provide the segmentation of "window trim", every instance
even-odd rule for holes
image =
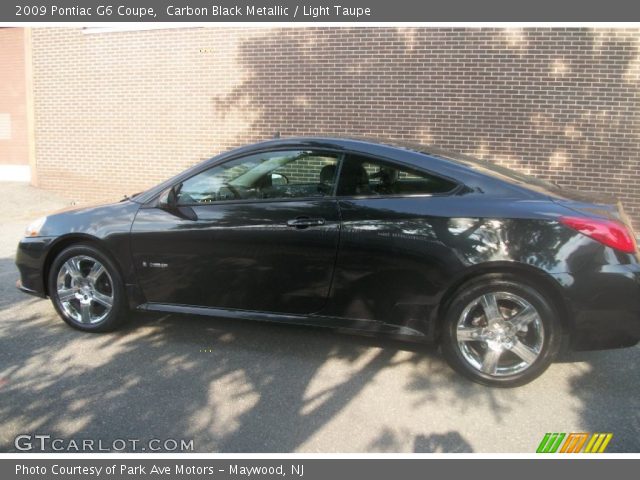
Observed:
[[[312,201],[320,201],[328,199],[336,200],[336,196],[338,183],[343,160],[345,155],[343,150],[304,148],[303,146],[294,148],[273,148],[262,150],[258,150],[248,153],[240,154],[208,166],[204,167],[191,175],[179,181],[161,192],[148,203],[152,208],[157,207],[158,200],[164,191],[177,186],[206,171],[220,166],[232,161],[262,153],[281,152],[310,151],[335,155],[337,163],[336,180],[329,195],[321,196],[292,197],[257,199],[242,199],[220,200],[204,203],[198,203],[178,204],[177,207],[190,207],[190,208],[215,205],[246,204],[257,203],[291,202]]]
[[[326,147],[317,149],[303,145],[296,146],[280,147],[274,146],[241,153],[211,163],[207,162],[188,176],[181,178],[175,183],[159,192],[143,204],[141,208],[157,208],[159,198],[169,189],[194,177],[207,170],[237,159],[260,153],[312,150],[325,153],[336,154],[338,158],[337,180],[330,195],[322,197],[303,197],[272,199],[246,199],[220,200],[208,203],[189,204],[181,205],[187,207],[240,204],[284,202],[296,202],[330,200],[341,201],[339,200],[384,199],[417,198],[446,197],[455,195],[465,188],[465,184],[458,180],[423,167],[414,165],[405,161],[380,155],[376,155],[356,150]],[[337,190],[344,161],[348,154],[361,156],[387,163],[396,164],[420,171],[446,180],[456,185],[451,191],[437,194],[398,194],[381,196],[377,195],[367,195],[337,196]]]

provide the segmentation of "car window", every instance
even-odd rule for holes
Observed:
[[[306,150],[265,152],[236,159],[211,168],[183,182],[177,189],[177,200],[179,205],[207,204],[218,201],[260,199],[277,199],[311,197],[321,197],[333,194],[338,162],[338,154],[325,153]]]
[[[453,182],[428,173],[395,164],[389,163],[366,157],[354,155],[348,155],[345,159],[341,172],[338,188],[338,196],[385,196],[389,195],[440,194],[452,191],[457,185]]]

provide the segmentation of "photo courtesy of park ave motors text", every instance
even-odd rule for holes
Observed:
[[[539,454],[639,452],[640,264],[637,241],[640,224],[640,28],[525,26],[198,26],[134,24],[120,25],[0,27],[0,189],[5,205],[0,213],[0,452],[96,452],[535,453]]]

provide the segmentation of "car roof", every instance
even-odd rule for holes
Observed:
[[[468,171],[474,161],[482,162],[468,156],[436,147],[407,141],[382,138],[343,136],[302,136],[296,137],[276,138],[244,146],[213,158],[211,162],[217,161],[230,156],[248,154],[254,151],[267,150],[282,148],[314,148],[319,149],[326,148],[342,150],[367,155],[384,158],[393,161],[412,164],[421,168],[427,168],[445,175],[453,173],[458,174]],[[429,160],[429,165],[425,165],[425,160]]]
[[[263,147],[273,147],[297,145],[329,146],[365,152],[371,148],[385,148],[398,149],[423,154],[441,156],[442,158],[465,157],[464,155],[432,146],[410,141],[381,137],[338,136],[307,136],[275,138],[252,144],[245,147],[253,149]]]
[[[327,136],[317,137],[300,137],[278,138],[251,145],[252,149],[301,146],[341,148],[365,154],[378,155],[390,154],[397,161],[402,160],[393,155],[403,152],[413,155],[403,157],[421,168],[433,168],[435,173],[467,173],[472,170],[500,181],[527,187],[536,191],[545,190],[557,190],[558,186],[543,180],[499,165],[493,162],[435,146],[399,139],[367,137]],[[424,165],[425,157],[429,157],[430,165]]]

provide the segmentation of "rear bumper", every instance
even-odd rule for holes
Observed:
[[[567,304],[571,318],[570,347],[575,350],[591,350],[628,347],[640,343],[640,264],[628,265],[605,265],[594,271],[580,273],[575,275],[561,274],[554,277],[563,285]]]
[[[46,295],[45,263],[49,249],[55,237],[35,237],[33,238],[23,238],[20,242],[17,249],[15,262],[20,274],[20,278],[16,284],[17,288],[26,293],[44,298]]]

